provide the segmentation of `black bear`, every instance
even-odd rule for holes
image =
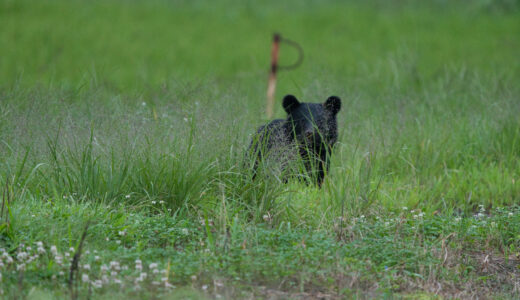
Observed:
[[[331,151],[338,137],[336,116],[341,107],[341,98],[332,95],[323,103],[300,103],[294,95],[285,95],[282,105],[287,114],[287,119],[278,119],[260,127],[254,136],[249,147],[249,153],[255,174],[260,162],[268,161],[275,165],[279,171],[287,171],[292,162],[297,161],[299,156],[309,179],[321,186],[325,173],[329,168]]]

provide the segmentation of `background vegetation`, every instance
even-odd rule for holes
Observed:
[[[279,298],[348,297],[468,297],[479,296],[513,298],[519,294],[520,201],[520,14],[518,1],[350,1],[222,2],[182,1],[1,1],[0,6],[0,175],[2,202],[0,220],[0,290],[5,297],[53,298],[86,297],[245,298],[253,296]],[[334,93],[344,99],[339,118],[340,138],[323,189],[292,182],[285,185],[270,177],[252,180],[243,163],[250,136],[265,121],[264,107],[271,34],[276,31],[302,45],[306,59],[299,69],[279,73],[277,100],[289,92],[308,102],[321,102]],[[297,57],[293,49],[281,45],[281,64],[290,64]],[[82,253],[73,287],[68,285],[75,253]],[[79,247],[82,233],[90,219],[85,242]],[[276,117],[285,116],[279,102],[276,106]]]

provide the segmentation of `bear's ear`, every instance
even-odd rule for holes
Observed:
[[[341,108],[341,100],[339,97],[335,96],[331,96],[325,101],[324,106],[325,108],[334,114],[334,115],[338,113]]]
[[[295,96],[291,95],[286,95],[283,99],[283,103],[282,103],[284,110],[288,113],[289,113],[299,105],[300,103]]]

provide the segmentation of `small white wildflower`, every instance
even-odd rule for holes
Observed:
[[[63,276],[65,274],[64,271],[60,271],[58,274],[61,276]]]
[[[86,274],[82,274],[82,281],[85,282],[89,282],[89,276]]]
[[[192,275],[191,278],[192,281],[194,281],[198,278],[197,277],[196,275]]]
[[[511,211],[510,213],[509,211],[508,216],[510,216],[510,217],[514,215]]]
[[[115,278],[114,280],[113,278],[113,282],[117,284],[120,284],[121,286],[122,282],[120,279]]]
[[[96,288],[101,288],[102,286],[102,281],[100,280],[96,280],[92,282],[93,287]]]
[[[208,285],[203,285],[202,288],[203,290],[207,290],[208,289]]]
[[[162,204],[161,205],[165,203],[166,202],[162,200],[158,202],[160,203],[158,204]]]
[[[84,264],[83,267],[85,270],[90,270],[91,269],[90,264]]]
[[[72,247],[70,247],[69,250],[70,252],[74,252],[76,250]]]
[[[39,241],[35,242],[35,243],[37,247],[43,247],[43,242]]]
[[[152,273],[155,274],[159,273],[159,270],[157,269],[153,269]]]
[[[403,206],[402,209],[406,211],[407,210],[409,209],[405,206]]]
[[[118,261],[111,261],[109,264],[110,268],[118,270],[119,268],[120,270],[120,265]]]
[[[187,119],[189,118],[184,117],[183,120],[186,122],[190,121]]]
[[[124,265],[120,268],[124,271],[125,271],[129,269],[128,266]]]
[[[151,202],[154,206],[157,202],[155,201],[151,201]]]
[[[146,102],[142,102],[141,104],[143,107],[147,105],[147,103]]]
[[[25,269],[25,264],[22,263],[22,264],[17,265],[16,269],[18,270],[16,271],[24,271]]]
[[[162,281],[164,282],[168,280],[168,277],[162,277],[161,280]]]
[[[100,259],[100,256],[96,255],[95,257],[94,255],[94,260],[97,261],[101,260]]]
[[[122,230],[124,231],[120,231],[117,233],[121,236],[125,236],[126,234],[126,230]]]
[[[161,283],[157,281],[152,281],[152,283],[151,281],[152,285],[158,285]]]
[[[183,234],[188,235],[189,234],[189,230],[187,228],[183,228],[182,231]]]
[[[110,275],[113,277],[117,276],[117,272],[115,271],[111,271]]]
[[[53,246],[51,246],[50,250],[53,255],[57,255],[57,248],[54,244]]]
[[[38,247],[37,249],[38,253],[42,254],[46,252],[46,250],[42,247]]]
[[[88,251],[87,249],[85,252],[85,255],[89,255],[90,253],[89,249]]]
[[[125,198],[128,199],[132,196],[130,195],[126,195]]]
[[[149,266],[150,269],[154,269],[158,267],[158,264],[156,263],[151,263]]]
[[[104,272],[108,271],[108,269],[109,269],[107,265],[103,264],[102,264],[100,268],[100,270]]]
[[[117,245],[121,244],[121,241],[120,240],[116,240],[116,244],[119,244]]]
[[[27,258],[28,254],[29,253],[23,252],[19,252],[17,255],[17,259],[20,261],[25,260]]]

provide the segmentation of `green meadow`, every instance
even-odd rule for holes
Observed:
[[[520,293],[520,2],[512,0],[466,1],[311,1],[130,1],[0,0],[0,297],[7,299],[402,299],[487,298],[516,299]],[[285,118],[280,99],[290,93],[307,102],[324,102],[331,94],[342,98],[342,108],[338,115],[339,141],[335,146],[330,169],[321,188],[298,181],[284,183],[274,176],[253,178],[245,157],[253,132],[268,121],[264,114],[272,35],[275,31],[300,44],[305,54],[300,68],[279,71],[276,94],[275,118]],[[281,43],[280,65],[290,65],[298,58],[296,49]]]

